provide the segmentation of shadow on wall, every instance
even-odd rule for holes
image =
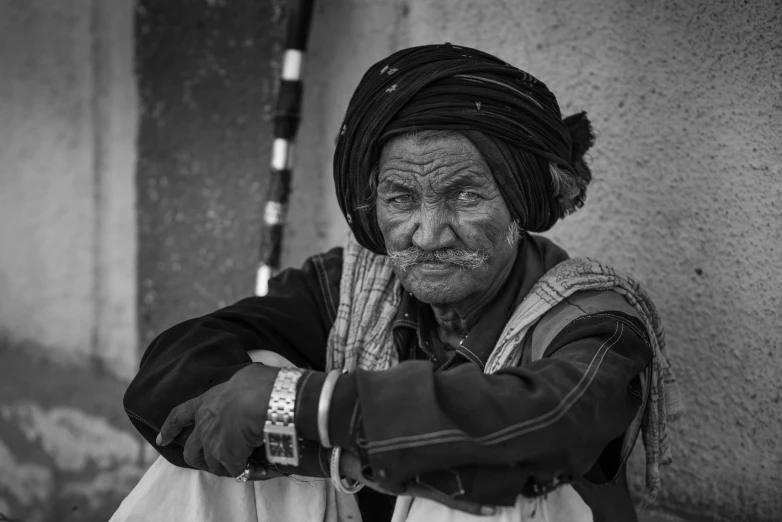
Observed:
[[[6,334],[0,336],[0,455],[0,519],[34,522],[49,520],[66,521],[106,521],[158,454],[134,430],[118,405],[127,386],[98,366],[78,366],[50,358],[57,351],[28,342],[12,342]]]

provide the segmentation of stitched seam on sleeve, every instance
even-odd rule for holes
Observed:
[[[563,407],[559,414],[544,424],[537,426],[532,426],[524,430],[512,433],[493,441],[493,444],[496,444],[546,427],[554,423],[563,417],[578,401],[586,392],[599,371],[601,364],[605,356],[612,347],[618,342],[622,335],[623,331],[623,326],[618,323],[617,326],[618,332],[614,332],[617,336],[615,340],[609,344],[604,344],[595,356],[599,358],[594,370],[586,383],[582,387],[578,394],[574,396],[568,405]],[[589,373],[589,369],[585,372],[585,376]],[[599,351],[602,350],[602,355]]]
[[[461,430],[444,430],[427,434],[399,437],[382,441],[368,442],[366,445],[370,454],[426,445],[440,444],[448,442],[466,441],[484,445],[493,445],[524,434],[541,429],[555,422],[567,413],[586,391],[597,373],[604,357],[608,350],[616,344],[621,337],[623,330],[622,323],[617,322],[614,334],[607,340],[603,344],[595,355],[581,378],[574,388],[553,408],[547,412],[533,419],[527,420],[480,437],[469,437]]]
[[[330,287],[328,283],[328,275],[321,255],[319,255],[312,258],[318,273],[318,279],[322,294],[326,301],[326,307],[330,322],[334,322],[336,319],[336,315],[337,311],[334,307],[333,295]]]
[[[160,433],[160,429],[157,428],[149,422],[144,419],[130,410],[126,408],[124,409],[127,415],[151,428],[156,432]],[[173,442],[181,447],[184,447],[180,442],[175,439],[174,438]]]
[[[574,322],[591,318],[598,317],[612,319],[630,328],[646,346],[651,348],[651,346],[647,339],[647,333],[642,331],[630,321],[623,317],[618,316],[607,311],[594,313],[586,316],[581,316],[573,320],[570,324],[574,323]]]
[[[612,318],[616,320],[621,322],[634,332],[647,346],[651,346],[647,340],[648,333],[641,330],[634,324],[626,319],[615,315],[610,313],[603,312],[598,316],[603,317]]]
[[[151,428],[157,432],[161,431],[149,422],[144,419],[130,410],[124,407],[126,414]]]
[[[597,312],[589,312],[580,305],[574,302],[569,297],[564,299],[569,305],[578,309],[584,314],[575,318],[557,330],[556,334],[551,338],[552,340],[563,331],[576,321],[588,319],[594,317],[600,317],[613,319],[621,322],[630,328],[647,346],[651,348],[651,346],[645,338],[647,334],[642,332],[630,321],[622,317],[616,315],[611,312],[611,309],[602,310]]]

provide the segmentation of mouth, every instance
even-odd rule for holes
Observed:
[[[425,262],[414,265],[421,270],[427,272],[440,272],[449,270],[456,266],[450,263],[436,262]]]

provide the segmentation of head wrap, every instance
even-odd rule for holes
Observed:
[[[371,177],[373,168],[377,165],[383,145],[395,137],[422,130],[448,130],[461,132],[476,145],[491,168],[500,191],[512,215],[524,229],[536,232],[547,230],[560,218],[582,205],[591,174],[582,157],[594,140],[586,115],[582,113],[563,120],[555,97],[544,84],[529,74],[481,51],[465,47],[444,44],[415,47],[397,52],[372,66],[363,77],[351,100],[338,138],[334,159],[334,178],[340,207],[359,244],[376,253],[385,253],[385,246],[376,218]],[[576,191],[564,194],[561,185],[566,176]]]

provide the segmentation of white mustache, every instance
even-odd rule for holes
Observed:
[[[417,247],[411,247],[407,249],[389,252],[388,257],[392,265],[404,271],[417,264],[428,263],[446,263],[455,265],[472,270],[476,269],[487,263],[489,256],[487,253],[480,251],[472,251],[458,248],[444,249],[432,251],[423,250]]]

